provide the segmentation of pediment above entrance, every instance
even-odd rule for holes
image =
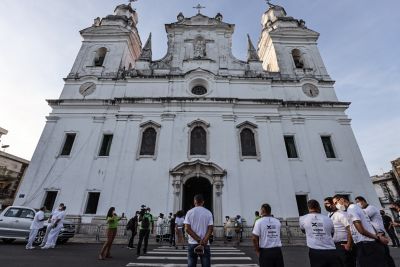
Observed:
[[[206,162],[199,160],[189,162],[184,162],[180,164],[171,170],[170,169],[170,174],[175,177],[179,179],[183,183],[188,179],[195,177],[202,177],[207,178],[210,182],[214,184],[218,180],[219,182],[221,178],[226,175],[226,170],[225,170],[216,164],[211,162]]]

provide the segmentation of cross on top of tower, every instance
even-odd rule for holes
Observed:
[[[275,5],[271,3],[271,0],[265,0],[266,2],[269,6],[270,7],[275,7]]]
[[[202,9],[206,8],[204,7],[199,4],[195,7],[192,8],[197,9],[198,9],[198,14],[200,14],[201,10]]]

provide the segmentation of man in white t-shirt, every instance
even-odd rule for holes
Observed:
[[[385,253],[383,244],[387,243],[387,240],[380,235],[376,233],[368,217],[362,209],[358,206],[349,202],[347,198],[341,195],[335,195],[333,198],[333,202],[337,209],[342,211],[347,209],[348,216],[353,240],[356,245],[357,253],[357,262],[359,267],[376,267],[378,266],[383,267],[387,266],[385,258]]]
[[[324,199],[324,204],[326,211],[328,211],[330,217],[333,223],[334,227],[334,234],[333,239],[337,250],[340,256],[345,267],[356,267],[356,260],[355,253],[353,248],[353,243],[347,212],[338,210],[333,204],[333,197],[328,197]]]
[[[321,214],[321,209],[317,200],[309,200],[307,203],[309,214],[300,217],[300,228],[306,235],[307,246],[309,247],[309,257],[311,266],[338,267],[342,267],[343,265],[339,254],[336,249],[333,239],[334,231],[334,226],[332,220],[327,216]]]
[[[46,209],[45,207],[41,207],[39,211],[37,212],[36,213],[30,227],[30,232],[28,242],[26,246],[26,249],[34,249],[33,244],[34,241],[40,229],[43,228],[45,219],[44,212]]]
[[[380,210],[374,206],[368,204],[365,198],[361,196],[357,196],[355,199],[356,203],[359,207],[363,209],[363,210],[370,220],[372,225],[377,233],[386,236],[386,233],[382,217],[380,213]],[[395,263],[393,259],[390,254],[390,250],[388,246],[389,245],[384,245],[385,251],[385,255],[388,266],[393,267],[395,267]]]
[[[202,195],[196,195],[194,198],[194,205],[196,206],[187,212],[184,223],[185,225],[185,229],[189,236],[188,244],[188,267],[197,267],[197,259],[199,255],[200,257],[202,267],[210,267],[211,263],[210,259],[211,257],[210,252],[209,239],[212,234],[213,230],[213,217],[211,212],[207,209],[203,207],[204,203],[204,199]]]
[[[280,237],[281,224],[279,220],[271,216],[271,208],[269,204],[262,204],[260,212],[262,217],[255,221],[255,224],[252,232],[253,236],[253,245],[257,254],[259,258],[259,263],[260,267],[267,267],[271,266],[278,267],[283,267],[284,265],[283,257],[281,249],[282,245]]]

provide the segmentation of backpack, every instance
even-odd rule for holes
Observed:
[[[126,226],[126,230],[133,230],[134,226],[134,222],[132,221],[135,219],[131,218],[128,222]]]
[[[142,229],[146,229],[146,230],[150,228],[150,219],[148,215],[144,215],[141,222],[141,227]]]

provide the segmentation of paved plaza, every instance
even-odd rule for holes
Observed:
[[[83,266],[87,267],[98,266],[138,266],[147,267],[151,266],[156,267],[182,267],[187,266],[186,261],[186,251],[181,249],[177,250],[167,246],[150,246],[146,256],[135,257],[136,250],[129,250],[123,245],[114,245],[112,249],[112,254],[113,258],[103,261],[96,259],[102,244],[86,244],[68,243],[64,245],[57,246],[57,248],[52,250],[45,250],[37,249],[26,251],[23,243],[4,244],[0,243],[0,258],[1,266],[14,267],[36,266],[45,267],[78,267]],[[219,267],[253,267],[258,266],[256,256],[251,247],[214,246],[212,249],[212,266]],[[286,267],[309,267],[308,255],[308,251],[306,247],[285,247],[283,250]],[[400,266],[400,249],[391,249],[392,256],[395,258],[397,266]]]

